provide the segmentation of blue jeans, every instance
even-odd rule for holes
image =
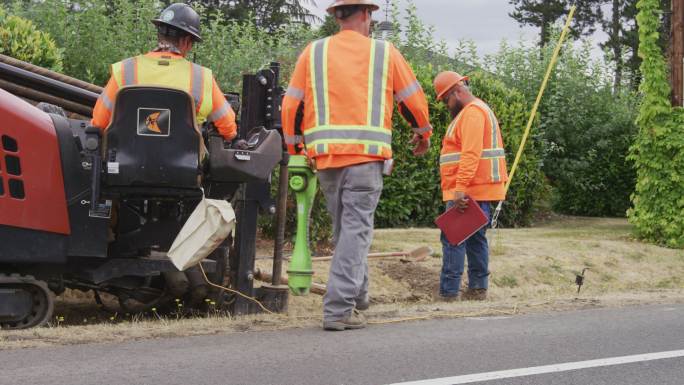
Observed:
[[[489,255],[488,244],[486,236],[487,225],[459,245],[453,245],[449,243],[442,232],[441,239],[443,250],[443,264],[440,277],[440,296],[456,296],[459,294],[461,279],[464,269],[465,256],[467,255],[468,261],[468,286],[472,289],[482,288],[486,289],[488,286],[488,277],[489,273],[488,268]],[[480,207],[491,221],[491,217],[490,202],[478,202]],[[448,202],[447,209],[453,205],[453,202]]]

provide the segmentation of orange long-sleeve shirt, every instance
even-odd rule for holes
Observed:
[[[501,135],[498,123],[489,109],[484,110],[484,102],[477,100],[465,106],[458,116],[454,120],[443,140],[442,154],[460,154],[460,160],[456,163],[444,165],[440,168],[441,173],[443,197],[444,201],[453,200],[456,192],[464,192],[469,196],[478,201],[496,201],[505,199],[505,183],[508,179]],[[487,151],[502,151],[493,158],[487,155]],[[500,150],[492,150],[491,145],[495,141]],[[496,162],[495,173],[491,162]]]
[[[198,124],[207,120],[212,121],[221,135],[227,140],[232,140],[237,134],[236,116],[220,89],[215,79],[212,79],[212,109],[210,114],[206,116],[197,115]],[[91,123],[93,126],[101,128],[103,131],[107,129],[111,121],[111,117],[115,99],[119,89],[117,82],[112,75],[109,80],[102,93],[98,99],[94,108]],[[149,52],[145,56],[157,58],[163,57],[173,60],[186,60],[180,55],[169,52]],[[152,84],[152,85],[165,86],[162,82]]]
[[[385,72],[386,78],[382,85],[381,91],[384,96],[384,105],[369,107],[369,103],[375,82],[369,70],[382,59],[377,49],[372,51],[373,40],[354,31],[344,30],[330,38],[323,54],[325,66],[321,70],[318,80],[326,82],[325,108],[328,115],[329,125],[339,127],[367,127],[372,109],[377,108],[382,111],[374,112],[382,117],[379,122],[382,127],[391,130],[392,124],[393,101],[398,103],[399,111],[412,127],[414,132],[428,138],[432,133],[427,102],[424,93],[411,68],[399,51],[388,42],[382,48],[388,50],[388,64]],[[285,138],[290,153],[295,154],[303,148],[303,137],[310,129],[318,127],[317,120],[320,109],[316,104],[312,81],[312,77],[316,76],[316,69],[311,68],[313,43],[306,47],[298,60],[282,105],[282,121]],[[355,146],[355,142],[348,141],[334,149],[329,149],[329,153],[315,156],[317,169],[336,168],[381,159],[392,154],[374,155],[360,153],[361,146]],[[375,94],[374,101],[381,99]]]

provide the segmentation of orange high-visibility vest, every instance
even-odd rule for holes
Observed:
[[[452,200],[456,191],[464,192],[476,200],[483,200],[490,201],[501,200],[505,199],[504,185],[508,178],[506,166],[505,151],[498,121],[492,110],[482,101],[478,99],[463,108],[459,114],[450,124],[444,137],[440,157],[440,167],[441,181],[444,201]],[[474,119],[483,127],[469,127],[468,114],[481,114],[482,119]],[[465,149],[464,142],[470,144]]]
[[[429,123],[427,100],[409,65],[390,42],[372,39],[352,31],[343,31],[334,36],[318,40],[310,44],[301,55],[297,64],[283,103],[283,130],[289,151],[294,154],[298,145],[305,148],[308,156],[316,159],[318,168],[322,169],[339,167],[392,157],[392,117],[394,100],[399,104],[399,111],[411,125],[415,133],[430,137],[432,129]]]

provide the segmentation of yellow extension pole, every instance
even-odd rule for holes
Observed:
[[[545,91],[548,81],[557,61],[563,43],[568,33],[576,8],[574,4],[570,10],[567,20],[551,59],[531,113],[528,120],[526,128],[509,175],[509,178],[505,186],[505,192],[507,193],[521,157],[535,117],[543,95]]]
[[[560,51],[569,31],[576,9],[576,5],[572,5],[569,14],[554,51],[546,72],[545,76],[541,85],[535,102],[532,109],[521,141],[513,164],[510,171],[508,180],[505,185],[505,193],[507,193],[516,171],[525,147],[533,123],[543,95],[547,86],[549,79],[557,61]],[[492,227],[496,228],[498,216],[501,210],[503,201],[500,201],[492,218]]]

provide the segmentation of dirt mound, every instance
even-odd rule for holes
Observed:
[[[430,268],[421,264],[412,262],[389,261],[378,264],[378,268],[385,274],[395,281],[402,282],[408,286],[409,291],[403,300],[415,301],[432,300],[439,287],[439,271],[433,268]]]

